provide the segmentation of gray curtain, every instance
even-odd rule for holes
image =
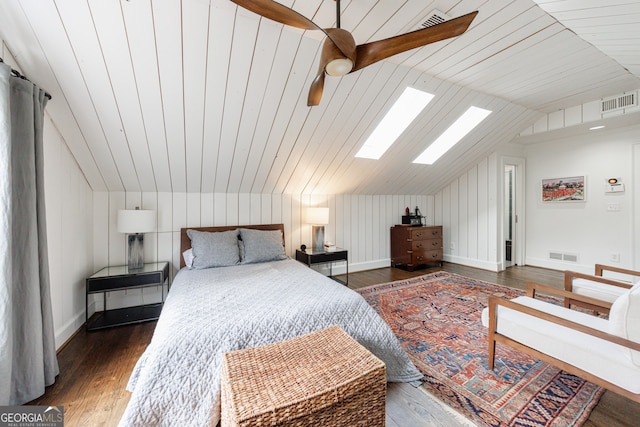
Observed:
[[[47,100],[45,92],[27,80],[14,77],[9,66],[0,62],[0,405],[17,405],[26,403],[44,394],[45,386],[53,384],[59,371],[56,357],[50,291],[45,219],[43,161],[43,115]]]

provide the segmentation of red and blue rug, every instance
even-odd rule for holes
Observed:
[[[524,291],[444,272],[439,272],[406,280],[377,285],[357,290],[380,314],[393,330],[416,367],[424,374],[423,387],[477,424],[483,426],[555,426],[579,426],[585,421],[603,393],[601,388],[584,380],[501,344],[497,346],[495,371],[488,370],[487,333],[481,322],[481,312],[486,307],[489,295],[501,296],[510,299],[522,295]]]

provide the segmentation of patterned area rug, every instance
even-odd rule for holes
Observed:
[[[502,296],[510,299],[522,295],[523,291],[472,279],[446,272],[439,272],[406,280],[377,285],[357,290],[380,314],[395,332],[404,348],[418,369],[425,375],[422,386],[480,426],[580,426],[586,419],[604,391],[600,387],[501,344],[497,344],[495,372],[488,369],[487,358],[487,333],[481,322],[481,312],[487,305],[488,295]]]

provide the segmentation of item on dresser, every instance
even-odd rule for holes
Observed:
[[[402,225],[397,225],[390,228],[391,240],[391,267],[402,267],[411,270],[418,266],[424,265],[429,263],[438,262],[442,265],[443,256],[442,231],[442,226],[407,227]]]

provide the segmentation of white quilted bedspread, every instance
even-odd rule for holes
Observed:
[[[220,383],[221,361],[224,352],[277,342],[333,325],[338,325],[385,363],[388,381],[405,383],[423,377],[409,360],[389,327],[359,294],[291,259],[269,263],[200,270],[181,270],[175,278],[150,344],[135,366],[127,387],[133,393],[119,426],[215,426],[220,416]]]

